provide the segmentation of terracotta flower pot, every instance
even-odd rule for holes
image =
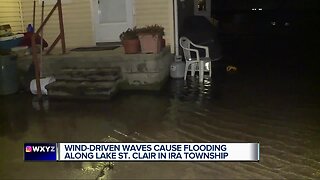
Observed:
[[[154,35],[150,34],[139,34],[139,38],[141,46],[141,52],[144,53],[158,53],[162,50],[161,49],[162,36],[158,35],[159,34]]]
[[[122,43],[124,48],[125,54],[135,54],[140,53],[141,48],[140,47],[140,43],[139,39],[134,39],[130,40],[123,40],[123,42]]]
[[[161,48],[165,48],[166,44],[166,42],[164,38],[162,38],[161,41]]]

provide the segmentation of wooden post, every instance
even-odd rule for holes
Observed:
[[[34,0],[33,7],[33,27],[35,33],[35,15],[36,5],[36,1]]]
[[[63,17],[62,6],[61,0],[58,0],[58,8],[59,20],[60,30],[60,34],[62,49],[62,53],[65,54],[66,52],[65,38],[64,29]]]
[[[49,48],[47,52],[48,55],[55,46],[59,40],[61,40],[62,48],[62,53],[65,54],[66,52],[65,38],[64,29],[63,17],[62,6],[61,0],[57,0],[57,2],[53,8],[47,16],[43,22],[43,18],[43,13],[42,16],[42,22],[40,26],[36,32],[32,35],[32,51],[33,61],[35,69],[36,82],[37,92],[38,97],[41,98],[42,94],[41,90],[40,71],[41,71],[37,53],[36,38],[39,34],[41,31],[41,35],[44,27],[56,9],[58,8],[59,22],[60,29],[60,33],[54,42]],[[33,19],[33,26],[35,26],[35,15],[36,1],[34,0]],[[42,12],[44,7],[44,2],[42,0]]]
[[[47,53],[47,55],[50,54],[50,53],[56,45],[61,38],[61,34],[58,35],[58,36],[52,44],[47,51],[46,55]]]
[[[36,33],[37,34],[39,34],[41,30],[46,24],[56,9],[57,8],[57,4],[56,4],[47,16],[43,22],[40,26]]]
[[[38,60],[36,44],[36,35],[35,32],[32,36],[32,50],[33,62],[35,69],[36,85],[37,91],[37,95],[40,99],[42,95],[41,91],[40,78],[40,69]]]
[[[40,42],[41,40],[40,45],[40,59],[39,63],[40,65],[39,64],[40,69],[39,67],[40,71],[40,77],[42,77],[42,72],[43,56],[43,42],[44,28],[42,28],[41,31],[40,35],[41,39]],[[44,17],[44,0],[42,0],[41,13],[41,24],[43,23]]]

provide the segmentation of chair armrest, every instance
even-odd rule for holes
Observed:
[[[182,48],[191,52],[195,52],[196,54],[196,59],[199,60],[200,60],[200,58],[199,51],[195,49],[187,48]]]
[[[195,49],[191,49],[189,50],[196,53],[196,59],[199,60],[200,60],[200,58],[199,51]]]
[[[206,53],[205,57],[209,57],[209,50],[208,46],[204,46],[196,44],[195,44],[191,42],[191,43],[194,47],[201,48],[205,50],[205,55]]]

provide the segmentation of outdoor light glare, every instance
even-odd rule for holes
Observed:
[[[205,69],[208,70],[210,69],[210,64],[211,63],[207,62],[205,64]]]

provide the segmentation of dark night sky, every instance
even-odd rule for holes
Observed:
[[[320,4],[320,0],[213,0],[213,8],[214,10],[231,11],[236,10],[234,11],[241,10],[249,10],[252,8],[256,8],[260,7],[267,10],[281,9],[296,10],[314,10],[319,9]]]

